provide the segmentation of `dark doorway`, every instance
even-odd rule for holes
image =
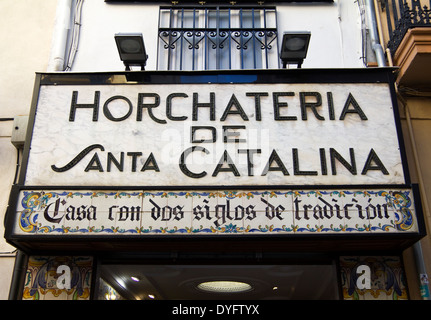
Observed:
[[[104,287],[99,288],[98,299],[109,299],[146,300],[150,299],[163,300],[199,300],[216,299],[263,300],[267,299],[300,300],[339,299],[339,294],[336,268],[335,264],[265,265],[148,265],[126,264],[107,264],[101,266],[100,274]],[[112,294],[107,294],[108,287]]]

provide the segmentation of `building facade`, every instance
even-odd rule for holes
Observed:
[[[10,138],[5,138],[4,149],[11,159],[5,170],[5,242],[8,264],[0,266],[11,273],[8,298],[30,300],[91,300],[114,299],[139,300],[261,299],[408,300],[428,299],[427,269],[429,258],[426,145],[427,101],[421,70],[427,66],[427,25],[409,26],[394,46],[394,30],[400,29],[397,12],[399,2],[365,1],[181,1],[59,0],[49,4],[51,15],[44,17],[44,34],[51,42],[35,41],[44,48],[45,65],[32,66],[34,90],[29,90],[21,114],[5,110]],[[13,102],[18,82],[4,94]],[[41,8],[30,0],[24,9]],[[298,58],[299,50],[305,49],[306,58]]]

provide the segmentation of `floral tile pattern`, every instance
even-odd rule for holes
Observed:
[[[90,300],[90,293],[93,261],[92,257],[48,256],[30,256],[28,263],[22,299],[25,300]],[[57,272],[57,268],[62,265],[66,265],[71,269],[70,288],[58,288],[57,281],[60,275]]]
[[[396,256],[345,256],[340,258],[341,282],[344,300],[408,300],[405,274],[400,257]],[[358,288],[358,277],[361,273],[358,271],[360,266],[368,266],[370,271],[370,288]]]
[[[383,190],[346,190],[302,190],[228,191],[58,191],[25,191],[21,192],[17,213],[16,234],[61,235],[86,235],[109,234],[146,235],[171,234],[182,235],[239,234],[270,234],[361,233],[414,232],[418,231],[412,192],[410,189]]]

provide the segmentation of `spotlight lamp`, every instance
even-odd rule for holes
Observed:
[[[280,57],[283,63],[283,68],[286,68],[286,64],[297,64],[297,68],[301,68],[303,61],[306,57],[310,39],[311,37],[311,32],[303,31],[298,32],[284,32],[283,35],[282,46],[281,50]]]
[[[123,62],[125,66],[127,71],[130,71],[130,66],[141,66],[141,70],[145,70],[145,67],[148,56],[146,53],[143,37],[141,33],[115,33],[115,39],[120,58]]]

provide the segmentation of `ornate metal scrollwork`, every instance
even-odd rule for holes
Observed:
[[[416,27],[431,27],[431,10],[427,5],[423,5],[420,0],[412,0],[410,4],[404,0],[385,0],[385,7],[387,11],[387,21],[390,35],[390,39],[388,42],[388,47],[393,55],[394,54],[404,37],[408,29]],[[391,26],[393,21],[393,27]]]
[[[174,30],[166,30],[159,32],[159,38],[163,43],[164,49],[176,49],[176,43],[182,40],[187,41],[189,49],[199,49],[199,43],[206,39],[211,43],[211,49],[223,48],[228,39],[235,43],[238,50],[242,49],[247,51],[249,42],[254,39],[260,44],[260,48],[270,50],[272,49],[272,44],[277,37],[277,32],[272,30],[267,31],[259,30],[260,31],[252,30],[244,30],[230,31],[226,30],[212,31],[202,29],[194,30],[186,30],[188,31],[172,29]]]
[[[238,9],[234,12],[229,8],[221,8],[210,7],[206,8],[180,8],[169,11],[169,20],[172,27],[159,28],[159,55],[162,69],[174,67],[182,70],[183,65],[190,65],[195,69],[195,63],[205,64],[204,69],[208,66],[222,63],[230,68],[232,64],[245,66],[244,62],[247,58],[248,67],[252,67],[249,62],[254,59],[254,68],[268,68],[268,58],[277,43],[277,30],[275,25],[268,26],[266,20],[268,12],[275,16],[275,8],[262,10],[261,8],[252,9],[248,8],[244,10],[246,18],[243,17],[242,9]],[[266,18],[258,20],[257,17]]]

